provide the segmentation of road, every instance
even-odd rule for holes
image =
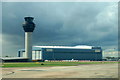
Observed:
[[[114,63],[110,64],[89,64],[85,65],[73,66],[65,66],[49,67],[33,67],[29,68],[31,67],[27,68],[3,68],[2,72],[3,70],[2,77],[5,78],[117,78],[118,76],[118,65],[117,63]]]

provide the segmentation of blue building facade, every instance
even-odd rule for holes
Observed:
[[[101,47],[97,47],[85,48],[68,47],[69,48],[65,47],[33,47],[32,55],[32,59],[35,60],[73,60],[71,59],[78,60],[86,60],[97,61],[101,61],[102,59],[102,51]],[[22,49],[18,51],[18,57],[24,57],[25,52],[24,49]]]

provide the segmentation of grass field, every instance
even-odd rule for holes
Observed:
[[[106,61],[104,62],[100,61],[102,62],[95,61],[81,62],[49,62],[45,61],[47,62],[21,62],[17,63],[19,62],[13,63],[3,63],[2,67],[4,68],[11,67],[42,67],[55,66],[73,66],[87,64],[105,64],[114,63],[119,63],[117,62]],[[42,64],[43,64],[43,65],[42,66]]]

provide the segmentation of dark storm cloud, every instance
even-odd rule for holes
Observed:
[[[104,46],[112,46],[117,44],[117,7],[114,6],[118,3],[105,3],[107,2],[101,3],[97,3],[91,2],[87,3],[81,2],[72,3],[68,2],[59,3],[53,2],[48,3],[50,2],[43,3],[45,2],[35,3],[25,3],[27,2],[19,3],[9,2],[7,3],[3,3],[3,18],[2,16],[3,22],[3,39],[5,48],[11,50],[11,54],[12,52],[17,52],[18,49],[23,48],[24,48],[24,32],[22,26],[23,21],[24,21],[23,17],[26,16],[34,16],[35,20],[33,21],[36,23],[36,27],[34,32],[33,33],[33,45],[78,45],[83,44],[87,45]],[[5,55],[7,52],[8,51],[4,51]],[[9,46],[9,45],[11,45],[10,49]],[[12,53],[14,54],[16,54],[16,53]]]

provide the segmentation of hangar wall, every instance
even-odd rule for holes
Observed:
[[[61,48],[63,47],[59,48],[57,48],[51,47],[53,48],[48,47],[50,48],[46,47],[42,47],[44,48],[41,47],[39,48],[33,48],[32,55],[32,60],[42,60],[40,59],[45,60],[73,60],[71,59],[78,60],[86,60],[97,61],[101,61],[102,59],[102,51],[101,47],[92,47],[91,49],[87,49],[73,48]],[[24,49],[20,50],[18,52],[18,57],[24,57],[25,51]]]
[[[50,49],[46,48],[48,49],[44,48],[42,51],[42,53],[43,57],[41,57],[45,60],[73,60],[71,59],[78,60],[102,60],[102,50],[98,51],[100,52],[95,52],[95,49],[51,49],[53,48]]]

